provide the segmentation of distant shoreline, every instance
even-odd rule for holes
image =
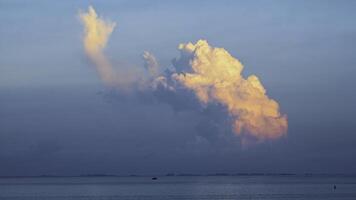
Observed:
[[[290,176],[299,177],[352,177],[356,176],[356,174],[329,173],[212,173],[204,174],[184,173],[170,173],[166,174],[150,174],[152,175],[146,174],[142,175],[138,174],[123,175],[105,174],[94,174],[72,175],[45,175],[23,176],[0,176],[0,178],[54,178],[58,177],[59,178],[64,177],[62,178],[69,177],[67,178],[74,177],[129,177],[150,177],[154,176],[159,177],[187,177],[200,176],[204,177],[211,176],[241,176],[239,177],[248,176],[271,176],[286,177]]]

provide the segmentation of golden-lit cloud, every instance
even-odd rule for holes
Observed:
[[[90,6],[87,12],[80,12],[79,16],[84,26],[84,37],[83,39],[85,51],[89,58],[95,65],[98,73],[100,77],[105,83],[109,85],[113,85],[117,79],[115,76],[115,73],[111,64],[104,54],[103,51],[107,44],[108,40],[116,25],[114,22],[106,21],[98,16],[96,12],[92,6]]]
[[[278,138],[287,132],[287,120],[286,115],[281,115],[278,104],[275,100],[271,99],[266,95],[266,91],[256,75],[251,75],[245,79],[241,74],[243,66],[237,59],[233,57],[223,48],[212,48],[206,40],[200,40],[195,44],[190,43],[178,45],[181,52],[180,63],[184,63],[183,60],[188,60],[189,67],[191,72],[175,73],[171,76],[184,86],[194,92],[201,103],[206,105],[210,103],[218,103],[224,105],[233,119],[233,129],[236,134],[241,135],[251,136],[258,139],[271,139]],[[177,66],[183,68],[187,66]]]
[[[144,66],[149,73],[149,78],[145,78],[143,74],[135,72],[131,67],[127,73],[118,67],[116,72],[112,65],[103,53],[110,36],[114,29],[116,24],[98,17],[93,7],[90,6],[87,12],[80,12],[79,16],[84,26],[84,36],[83,41],[86,54],[95,65],[99,75],[105,84],[123,89],[127,91],[136,90],[135,92],[154,93],[160,90],[170,91],[167,93],[160,93],[167,95],[172,95],[176,98],[186,95],[184,91],[193,92],[201,104],[205,106],[212,104],[219,104],[226,108],[229,114],[226,118],[232,118],[232,130],[238,135],[242,136],[242,141],[252,138],[259,140],[274,139],[283,136],[287,131],[288,124],[286,115],[282,115],[279,110],[279,104],[274,100],[268,97],[265,89],[257,76],[251,75],[246,78],[242,76],[243,65],[223,48],[215,48],[210,46],[206,40],[199,40],[196,44],[188,43],[179,45],[180,57],[173,60],[173,67],[164,71],[164,74],[160,74],[160,67],[154,55],[146,51],[143,53],[144,62]],[[172,99],[169,97],[162,97],[165,99]]]

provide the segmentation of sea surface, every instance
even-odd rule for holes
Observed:
[[[297,200],[302,199],[325,200],[333,199],[338,200],[356,200],[356,177],[348,176],[275,176],[167,176],[157,177],[157,180],[152,180],[151,177],[36,177],[14,178],[0,178],[0,200],[114,200],[118,199],[137,200],[177,200],[200,199],[208,200],[233,199],[243,200],[248,199],[281,200]]]

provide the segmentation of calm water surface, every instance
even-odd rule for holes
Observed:
[[[308,199],[323,200],[327,199],[344,200],[356,200],[356,177],[328,177],[280,176],[208,176],[184,177],[158,177],[158,180],[151,180],[151,177],[58,177],[54,178],[50,177],[36,178],[0,178],[0,200],[114,200],[118,199],[139,200],[176,200],[199,199],[209,200],[232,199],[239,199],[290,200]],[[338,187],[334,190],[333,188],[334,184]]]

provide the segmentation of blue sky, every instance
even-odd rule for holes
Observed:
[[[78,174],[85,173],[115,173],[120,174],[141,173],[197,172],[302,172],[356,173],[354,157],[356,150],[354,146],[356,141],[354,117],[356,109],[355,79],[356,63],[354,57],[356,38],[356,2],[351,1],[197,1],[7,1],[0,0],[0,164],[0,175]],[[226,144],[222,141],[206,143],[196,141],[199,124],[209,123],[210,118],[219,117],[212,112],[178,112],[165,104],[150,104],[127,100],[109,92],[101,83],[84,53],[82,43],[82,26],[78,17],[78,11],[87,9],[89,5],[94,6],[98,14],[117,23],[117,27],[111,37],[105,52],[113,63],[131,69],[139,69],[143,66],[142,54],[145,49],[154,53],[162,66],[170,66],[172,59],[178,56],[178,44],[205,38],[211,45],[224,48],[245,65],[244,74],[256,74],[265,86],[269,95],[280,103],[282,112],[288,114],[289,128],[287,136],[275,141],[269,141],[244,150],[239,144]]]

